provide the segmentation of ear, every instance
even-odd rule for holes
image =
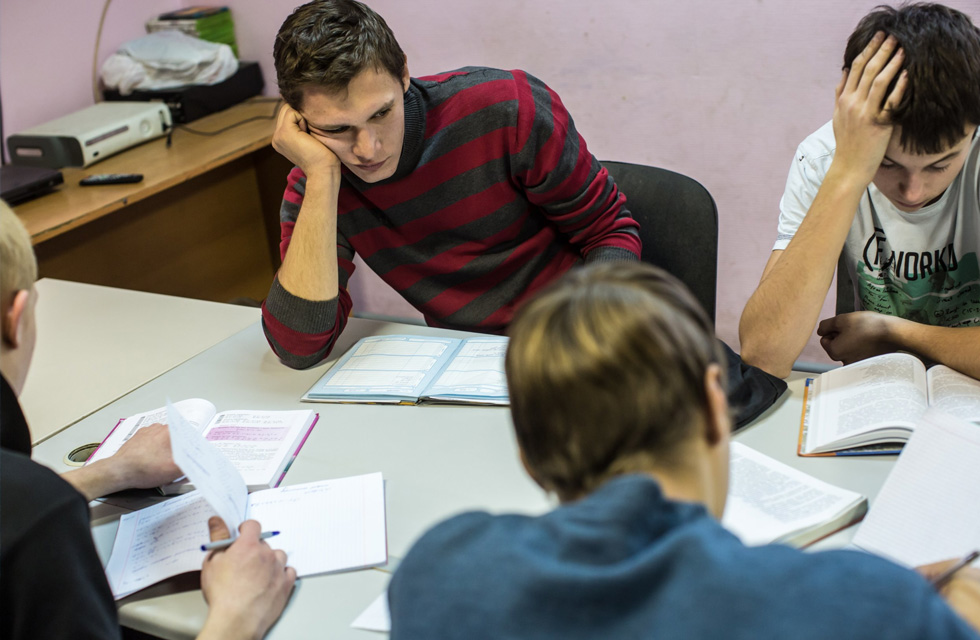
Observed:
[[[5,343],[13,348],[19,347],[21,343],[21,335],[22,323],[29,299],[30,295],[30,291],[26,290],[19,290],[14,295],[8,308],[4,310],[2,321],[2,337]]]
[[[707,369],[704,380],[707,402],[707,410],[705,430],[705,437],[709,445],[714,446],[730,436],[731,424],[727,399],[727,392],[722,383],[722,374],[720,366],[716,363],[711,363]]]
[[[410,84],[410,76],[408,67],[407,62],[407,55],[405,58],[405,62],[403,66],[402,75],[400,79],[403,87],[403,92],[407,92],[409,88]]]

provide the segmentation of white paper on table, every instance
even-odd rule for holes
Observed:
[[[173,458],[179,468],[224,521],[230,533],[231,540],[237,538],[239,525],[243,522],[248,495],[247,487],[241,475],[231,462],[211,443],[204,439],[184,418],[168,399],[167,412]]]
[[[921,418],[854,538],[853,545],[910,567],[961,557],[980,546],[980,511],[976,508],[980,497],[980,427],[932,408]]]
[[[389,607],[388,604],[387,592],[383,592],[351,623],[350,627],[372,631],[390,633],[391,628]]]
[[[278,530],[281,534],[267,541],[271,548],[284,550],[298,575],[313,575],[380,565],[387,562],[387,551],[383,478],[380,472],[358,476],[326,480],[265,490],[251,494],[246,518],[258,520],[265,530]]]
[[[205,555],[200,546],[209,539],[207,520],[215,510],[197,491],[167,501],[139,511],[125,514],[121,517],[110,557],[105,571],[115,599],[122,598],[172,575],[200,569]],[[153,543],[135,543],[149,540]]]

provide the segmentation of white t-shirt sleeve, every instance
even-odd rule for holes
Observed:
[[[780,213],[777,232],[777,238],[772,250],[784,250],[796,233],[817,194],[832,160],[834,151],[834,141],[832,123],[828,123],[804,140],[798,147],[790,168],[783,196],[780,201]]]

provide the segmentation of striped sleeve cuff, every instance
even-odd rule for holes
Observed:
[[[276,276],[264,305],[269,313],[290,330],[307,334],[314,334],[327,332],[333,329],[337,318],[338,298],[322,301],[311,301],[294,295],[285,289]]]
[[[607,262],[626,261],[630,261],[634,262],[639,260],[638,256],[631,251],[618,247],[604,246],[600,246],[589,252],[585,257],[585,264],[594,264]]]

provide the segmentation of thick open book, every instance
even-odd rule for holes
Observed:
[[[121,517],[106,572],[114,597],[119,599],[172,576],[200,569],[206,554],[200,547],[209,540],[207,519],[214,514],[222,517],[234,537],[238,536],[238,526],[246,519],[258,520],[264,531],[279,531],[278,535],[267,540],[271,548],[286,550],[289,565],[295,568],[299,577],[382,565],[387,562],[387,551],[383,479],[380,473],[275,488],[248,494],[244,480],[227,458],[174,411],[167,418],[175,462],[196,486],[197,490]]]
[[[911,567],[964,556],[980,546],[980,427],[936,410],[930,410],[920,420],[853,540],[855,546]]]
[[[731,445],[730,488],[722,524],[748,545],[783,543],[798,547],[806,546],[860,520],[867,511],[867,499],[860,494],[828,484],[734,441]]]
[[[820,455],[867,455],[897,453],[912,433],[919,419],[930,406],[969,421],[980,421],[980,382],[943,365],[937,365],[927,369],[918,358],[909,354],[895,353],[875,357],[829,371],[807,382],[800,433],[799,454],[803,456]]]
[[[415,404],[422,402],[503,405],[509,404],[504,368],[504,357],[507,345],[507,337],[484,336],[462,339],[408,335],[388,335],[362,338],[303,396],[302,400],[324,402]]]
[[[211,402],[197,398],[179,401],[174,405],[189,424],[217,447],[232,463],[245,480],[249,492],[278,486],[318,419],[318,414],[307,410],[275,411],[231,410],[219,413]],[[166,407],[121,419],[85,464],[89,464],[112,455],[140,428],[156,423],[167,423]],[[184,493],[193,490],[193,485],[184,478],[159,489],[166,495]]]

